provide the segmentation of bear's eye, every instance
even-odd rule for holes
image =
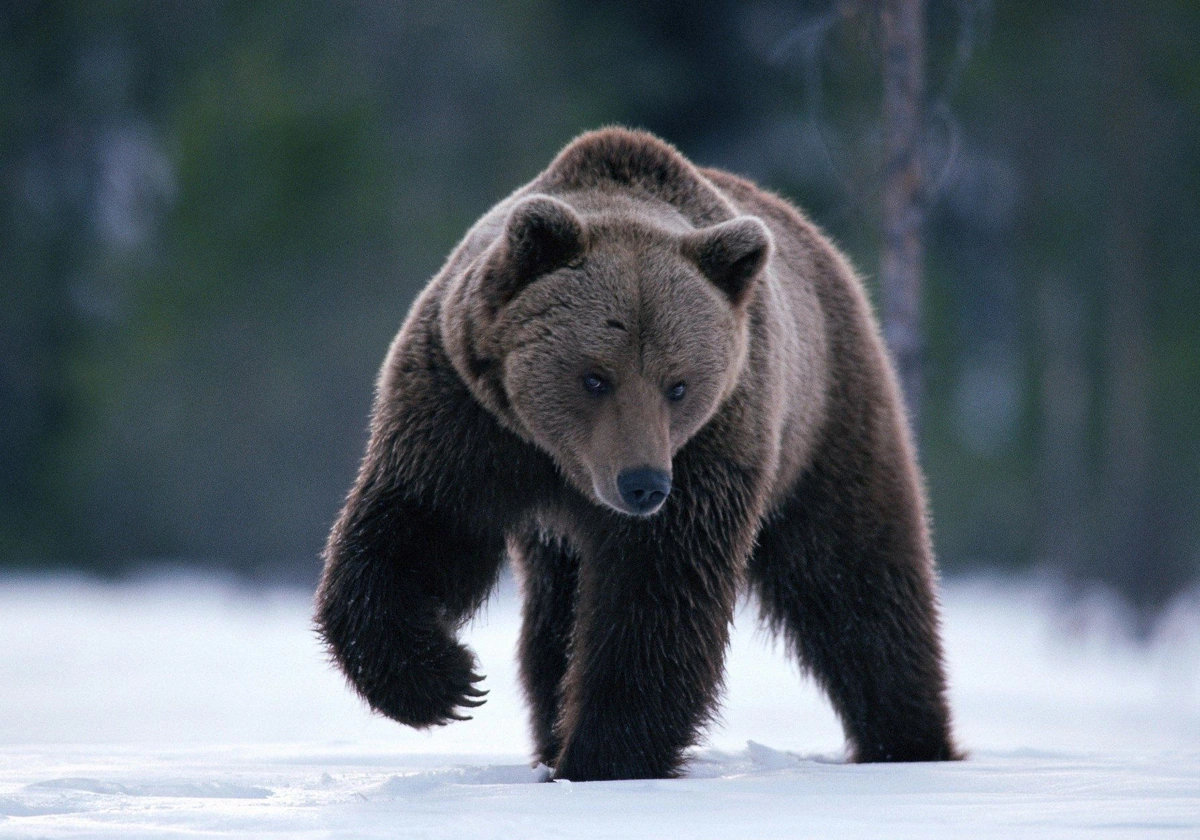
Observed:
[[[667,398],[669,401],[676,402],[680,401],[686,393],[686,384],[683,382],[679,382],[672,386],[667,392]]]
[[[595,396],[601,396],[607,393],[611,390],[611,385],[603,378],[593,373],[588,373],[583,378],[583,384],[586,391]]]

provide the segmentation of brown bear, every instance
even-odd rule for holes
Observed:
[[[644,132],[608,128],[576,139],[539,175],[477,221],[418,299],[390,349],[379,378],[367,449],[358,477],[329,539],[315,613],[319,631],[353,687],[376,711],[415,728],[447,723],[483,701],[473,655],[455,633],[489,595],[507,554],[520,572],[524,598],[519,667],[530,706],[536,757],[568,780],[671,777],[717,706],[734,607],[743,581],[758,598],[765,619],[826,692],[842,721],[855,762],[955,759],[940,647],[934,569],[922,487],[895,380],[861,283],[832,243],[792,205],[728,173],[695,167],[669,145]]]

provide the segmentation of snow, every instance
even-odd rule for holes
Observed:
[[[0,838],[19,837],[584,837],[1200,837],[1200,608],[1182,601],[1147,648],[1122,636],[1117,612],[1101,599],[1069,612],[1036,581],[954,580],[944,586],[945,641],[959,739],[972,756],[961,764],[857,765],[843,764],[841,730],[827,704],[760,630],[749,608],[738,613],[722,719],[694,755],[686,779],[547,785],[548,769],[528,765],[529,742],[513,656],[519,616],[515,595],[506,587],[464,634],[478,653],[491,693],[473,720],[420,734],[369,714],[325,661],[310,627],[310,595],[295,590],[247,589],[216,580],[174,577],[115,585],[61,578],[0,578]]]

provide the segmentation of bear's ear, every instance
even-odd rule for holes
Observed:
[[[522,199],[510,211],[503,234],[489,265],[488,292],[494,307],[499,308],[512,300],[530,282],[575,260],[584,250],[585,235],[582,220],[567,204],[549,196],[535,194]]]
[[[764,267],[770,254],[771,236],[764,223],[755,217],[743,216],[685,235],[683,242],[683,254],[698,266],[702,273],[727,295],[734,305],[739,305],[745,300],[754,280]]]

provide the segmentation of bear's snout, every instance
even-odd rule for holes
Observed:
[[[671,477],[668,473],[649,467],[640,467],[621,472],[618,476],[617,483],[619,494],[629,512],[639,515],[648,515],[657,511],[664,502],[671,489]]]

